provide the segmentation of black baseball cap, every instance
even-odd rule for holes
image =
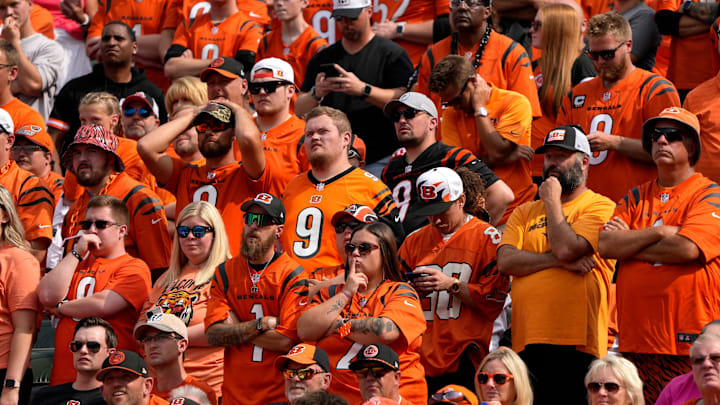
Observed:
[[[379,363],[395,371],[399,371],[399,358],[396,352],[388,346],[383,344],[373,343],[374,344],[365,345],[361,348],[359,353],[354,361],[348,366],[353,371],[360,368],[366,363],[371,362]]]
[[[103,362],[101,370],[100,369],[95,378],[99,381],[103,381],[108,372],[115,370],[121,370],[143,377],[148,377],[147,365],[141,356],[135,352],[123,350],[118,350],[111,353]]]
[[[284,224],[286,213],[284,206],[281,199],[269,193],[259,193],[252,199],[245,201],[241,206],[242,211],[246,212],[253,206],[258,206],[266,211],[271,216],[276,219],[278,224]]]

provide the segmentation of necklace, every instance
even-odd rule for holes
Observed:
[[[268,266],[273,260],[272,258],[266,262],[263,268],[260,272],[254,272],[250,263],[246,258],[248,266],[248,271],[252,285],[251,289],[251,293],[259,293],[259,289],[256,284],[259,282],[261,277]]]
[[[358,301],[360,308],[355,314],[351,314],[352,304],[355,296],[351,297],[347,313],[344,317],[344,319],[347,323],[348,320],[357,318],[362,311],[363,311],[367,304],[374,295],[378,290],[380,286],[384,283],[385,279],[383,279],[379,285],[373,290],[369,297],[365,298],[366,297],[361,297]]]
[[[480,41],[480,43],[474,57],[473,66],[476,71],[481,64],[480,60],[483,54],[491,33],[491,29],[488,23],[484,34]],[[451,49],[451,54],[458,54],[458,44],[459,40],[457,32],[452,32]]]

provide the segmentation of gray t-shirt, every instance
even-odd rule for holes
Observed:
[[[16,95],[20,100],[27,104],[40,113],[45,121],[47,121],[53,106],[58,81],[63,73],[62,71],[64,64],[64,52],[60,44],[38,33],[22,39],[21,38],[20,43],[24,54],[33,64],[39,72],[42,80],[42,93],[38,98],[20,94]]]
[[[620,13],[630,24],[632,31],[632,49],[631,53],[638,58],[637,62],[633,65],[649,71],[654,67],[656,54],[658,48],[662,39],[654,20],[655,11],[642,2],[627,11]]]

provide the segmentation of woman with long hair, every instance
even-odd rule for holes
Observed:
[[[512,349],[505,347],[499,347],[498,349],[488,354],[479,365],[475,380],[475,387],[477,395],[481,402],[485,402],[489,405],[533,405],[533,394],[527,367],[520,357]]]
[[[401,373],[400,394],[403,398],[417,404],[427,402],[427,388],[418,350],[421,343],[421,335],[425,329],[425,321],[420,302],[414,289],[403,281],[397,251],[396,241],[391,228],[382,221],[360,225],[355,229],[349,243],[344,247],[347,253],[345,279],[344,283],[327,286],[314,297],[307,310],[298,320],[298,335],[302,341],[317,341],[317,345],[327,352],[332,366],[335,370],[330,390],[345,397],[351,403],[362,403],[356,375],[348,369],[350,362],[365,344],[380,343],[390,346],[399,356]],[[374,373],[372,378],[383,378]]]
[[[163,312],[177,315],[188,327],[189,347],[185,354],[184,368],[191,375],[206,382],[220,395],[223,378],[223,360],[224,347],[210,347],[206,339],[203,324],[209,296],[210,286],[215,268],[230,257],[228,241],[223,220],[215,207],[207,202],[199,201],[187,205],[178,215],[169,268],[156,282],[141,312],[141,320],[144,320],[146,311],[155,306],[161,307]]]

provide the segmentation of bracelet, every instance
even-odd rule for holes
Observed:
[[[342,289],[341,293],[346,296],[348,300],[351,300],[352,298],[352,296],[347,293],[343,290]]]
[[[61,312],[61,307],[64,302],[65,301],[60,301],[56,306],[56,313],[57,311],[58,315],[63,316]]]
[[[80,23],[81,26],[85,26],[89,24],[90,23],[90,19],[89,15],[85,13],[83,22]]]
[[[74,256],[80,261],[84,260],[83,259],[83,258],[78,252],[73,249],[71,249],[70,253]]]

